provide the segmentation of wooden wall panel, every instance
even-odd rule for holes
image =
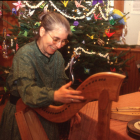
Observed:
[[[124,12],[124,0],[114,0],[114,9],[117,9],[121,11],[122,12]]]
[[[14,25],[19,25],[18,22],[18,20],[14,17],[9,16],[12,14],[11,12],[7,13],[4,11],[2,13],[2,18]],[[7,29],[12,29],[12,26],[1,19],[0,20],[0,28],[1,26],[0,30],[0,34],[3,34],[3,29],[6,28],[7,34],[12,34],[10,33],[12,32]],[[11,3],[15,3],[18,1],[4,1],[2,2],[6,2],[9,6],[12,11],[12,8],[16,8],[15,9],[17,8]],[[3,5],[2,9],[3,8],[4,9],[8,9]]]
[[[134,48],[136,49],[131,49],[124,58],[127,59],[131,58],[132,56],[133,58],[127,62],[127,65],[129,65],[129,67],[126,67],[124,71],[126,71],[128,74],[128,79],[125,80],[121,89],[121,93],[119,94],[125,94],[135,92],[139,90],[140,84],[140,73],[137,67],[136,63],[139,59],[140,61],[140,49]],[[114,52],[118,54],[119,53],[122,51],[127,51],[130,49],[119,48],[118,49],[114,49]]]

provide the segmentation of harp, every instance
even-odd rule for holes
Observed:
[[[86,99],[85,101],[78,103],[74,103],[64,104],[60,106],[53,106],[51,105],[47,107],[31,109],[32,110],[36,112],[43,117],[48,120],[54,122],[59,123],[64,122],[68,120],[73,116],[85,105],[89,102],[92,102],[93,100],[97,100],[99,101],[98,112],[98,121],[97,140],[108,140],[109,138],[109,130],[111,111],[111,105],[112,101],[118,101],[120,90],[122,83],[125,77],[125,76],[120,74],[109,72],[102,72],[93,75],[86,79],[77,89],[77,90],[81,90],[83,95]],[[21,99],[17,102],[16,108],[17,112],[22,112],[20,111],[24,112],[28,107],[23,103]],[[18,115],[17,113],[16,115],[18,125],[19,124]],[[19,128],[20,130],[20,125]]]

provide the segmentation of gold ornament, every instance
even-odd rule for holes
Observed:
[[[118,61],[118,59],[116,59],[115,63],[119,62]]]

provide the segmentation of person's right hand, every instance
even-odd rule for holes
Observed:
[[[75,90],[68,88],[71,86],[72,82],[70,80],[70,82],[64,85],[60,88],[54,92],[54,101],[55,101],[63,103],[79,102],[81,102],[83,99],[84,101],[84,97],[82,95],[81,97],[81,93],[83,92]]]

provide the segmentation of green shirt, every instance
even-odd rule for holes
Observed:
[[[57,51],[49,58],[42,54],[38,47],[35,40],[32,42],[20,48],[15,55],[13,61],[12,67],[7,79],[7,85],[9,89],[11,94],[18,97],[21,97],[24,103],[29,106],[32,107],[38,107],[47,106],[54,103],[54,91],[58,89],[63,85],[64,85],[67,79],[68,79],[65,73],[64,68],[64,60],[62,56],[59,51]],[[19,140],[21,139],[17,124],[15,118],[16,106],[8,102],[3,112],[3,114],[0,125],[0,139],[5,140]],[[58,129],[58,125],[45,119],[39,115],[38,114],[39,119],[45,130],[49,139],[50,140],[59,140]]]
[[[35,41],[32,42],[24,46],[20,49],[17,52],[13,60],[13,64],[11,70],[11,71],[8,77],[7,82],[10,88],[12,94],[16,96],[20,96],[25,104],[26,104],[31,107],[36,107],[47,106],[51,104],[53,104],[54,95],[54,91],[58,89],[63,85],[64,85],[67,79],[67,77],[64,70],[64,61],[62,56],[59,51],[57,51],[49,58],[42,54],[37,45]]]

